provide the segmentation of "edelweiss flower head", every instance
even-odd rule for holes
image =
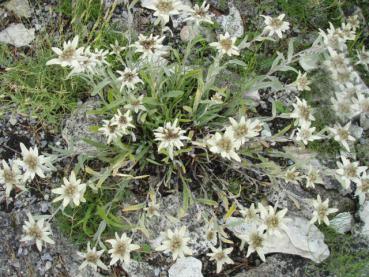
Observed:
[[[357,51],[358,62],[355,64],[358,64],[369,65],[369,50],[366,50],[364,45],[361,51]]]
[[[154,216],[155,216],[159,217],[160,215],[159,211],[160,205],[161,204],[154,202],[156,201],[152,201],[150,202],[149,202],[147,207],[144,208],[144,211],[146,211],[148,217],[150,218]]]
[[[305,99],[302,99],[302,102],[297,96],[296,99],[296,103],[293,103],[294,110],[290,115],[291,118],[295,118],[297,119],[299,124],[307,123],[315,120],[315,119],[312,113],[311,107],[309,107]]]
[[[355,183],[359,182],[360,178],[360,175],[367,170],[367,166],[359,166],[359,162],[351,162],[350,160],[343,156],[341,156],[341,158],[342,162],[337,162],[338,169],[336,171],[337,174],[340,179],[343,186],[347,189],[350,185],[351,181],[355,182]]]
[[[320,178],[319,170],[314,169],[311,165],[308,172],[308,173],[305,178],[306,178],[306,186],[307,188],[312,187],[310,188],[315,188],[315,184],[324,184],[324,183],[321,177]]]
[[[62,66],[63,67],[78,67],[81,58],[84,50],[83,48],[78,48],[77,50],[79,37],[77,35],[72,41],[68,41],[63,43],[63,49],[60,49],[56,47],[52,47],[52,49],[58,56],[59,57],[48,61],[45,65],[51,65],[58,64]]]
[[[235,44],[237,38],[235,37],[231,37],[228,32],[223,35],[220,35],[218,42],[209,43],[211,44],[209,45],[217,49],[221,56],[225,54],[229,56],[236,55],[234,56],[238,56],[239,54],[239,49]]]
[[[232,131],[228,129],[224,134],[221,134],[217,132],[213,137],[208,140],[208,146],[210,151],[216,154],[220,154],[222,157],[230,160],[233,159],[239,162],[241,162],[241,160],[235,150],[239,147],[239,144],[238,144],[233,136],[233,132]]]
[[[167,54],[168,50],[167,51],[167,47],[162,44],[165,38],[165,36],[160,37],[151,35],[147,37],[147,36],[140,34],[139,36],[139,40],[135,42],[132,46],[132,47],[136,48],[135,52],[138,53],[142,53],[142,54],[141,58],[145,59],[154,60]]]
[[[130,110],[127,110],[123,115],[120,110],[117,110],[117,112],[114,116],[112,120],[111,119],[112,124],[116,125],[122,135],[125,135],[130,133],[129,128],[135,128],[135,127],[132,123],[133,119],[130,113]]]
[[[261,130],[261,125],[259,120],[254,120],[248,119],[247,122],[245,118],[243,115],[238,123],[234,118],[229,118],[230,122],[231,122],[231,126],[226,129],[229,129],[233,134],[233,136],[235,140],[235,142],[238,146],[238,148],[243,144],[250,138],[252,138],[258,136]]]
[[[205,0],[200,7],[197,3],[189,12],[190,16],[184,20],[187,21],[194,22],[195,25],[199,25],[202,23],[206,23],[213,24],[213,21],[211,20],[211,16],[209,13],[209,9],[210,5],[207,4]]]
[[[8,163],[4,160],[2,160],[2,168],[0,168],[0,184],[3,184],[5,187],[5,193],[7,197],[9,197],[11,192],[14,188],[18,188],[22,190],[24,190],[25,189],[23,185],[23,177],[19,168],[16,162],[9,162],[9,166]]]
[[[341,33],[342,31],[338,28],[337,30],[332,23],[328,23],[330,24],[330,28],[325,32],[321,30],[320,33],[323,39],[325,45],[329,48],[335,49],[336,50],[343,51],[347,48],[345,42],[346,42]]]
[[[164,251],[164,253],[166,253],[170,252],[173,256],[173,260],[176,260],[179,256],[179,258],[183,258],[186,255],[192,255],[192,251],[191,250],[187,245],[190,240],[190,238],[186,236],[186,228],[187,227],[183,226],[179,229],[175,228],[174,233],[171,229],[167,230],[167,232],[162,234],[164,237],[162,244],[155,249],[157,251]]]
[[[263,205],[259,205],[258,207],[260,212],[260,217],[262,221],[262,225],[261,226],[265,228],[268,235],[269,234],[276,234],[274,235],[280,236],[281,234],[280,230],[284,227],[286,227],[285,223],[286,219],[284,217],[288,210],[286,208],[277,212],[277,211],[276,207],[268,206],[268,208],[264,207]]]
[[[356,115],[364,114],[368,115],[369,113],[369,97],[364,96],[364,94],[362,93],[358,93],[357,98],[353,98],[353,110],[354,110]]]
[[[162,22],[163,26],[164,25],[168,23],[171,16],[180,14],[180,11],[188,9],[180,0],[142,0],[141,5],[146,8],[149,9],[154,10],[154,16],[158,17],[158,20]]]
[[[311,83],[307,77],[307,73],[303,73],[303,75],[299,70],[298,75],[298,76],[295,82],[296,87],[298,91],[309,91],[312,89],[309,86]]]
[[[223,102],[223,97],[225,97],[221,94],[217,92],[218,93],[216,93],[212,96],[210,100],[215,104],[222,104]]]
[[[142,110],[142,111],[146,111],[146,109],[144,105],[143,104],[143,100],[144,96],[142,95],[138,97],[137,97],[133,95],[129,95],[129,103],[124,106],[125,109],[130,110],[136,113],[137,113]]]
[[[249,257],[255,250],[261,259],[261,260],[265,262],[265,259],[264,250],[263,250],[266,237],[264,233],[264,229],[263,228],[254,226],[252,230],[249,233],[244,239],[248,244],[248,249],[246,257]],[[241,243],[242,249],[244,244],[245,243]]]
[[[96,246],[91,249],[90,244],[90,242],[88,242],[87,247],[87,249],[85,253],[77,252],[77,254],[85,260],[82,263],[79,268],[80,270],[86,267],[86,266],[90,266],[92,268],[96,271],[99,266],[101,269],[108,270],[108,267],[102,262],[100,258],[104,252],[104,250],[96,251]]]
[[[184,136],[185,131],[183,130],[179,127],[177,127],[178,119],[174,119],[176,120],[172,123],[174,124],[168,122],[162,127],[157,128],[154,133],[155,136],[155,140],[160,142],[158,149],[159,153],[162,149],[167,149],[170,159],[172,159],[173,161],[174,155],[174,148],[179,149],[183,147],[184,145],[182,141],[185,140],[189,140],[191,139],[186,136]]]
[[[122,131],[118,126],[115,121],[111,120],[103,120],[103,127],[99,128],[98,130],[104,134],[108,139],[107,138],[107,143],[109,144],[113,141],[122,137],[123,136],[123,132]]]
[[[360,26],[360,21],[358,17],[358,15],[351,15],[353,16],[349,16],[346,20],[347,24],[349,24],[351,26],[352,30],[356,31]]]
[[[129,90],[134,90],[137,84],[142,83],[143,85],[143,81],[139,78],[138,74],[137,69],[131,69],[127,67],[124,71],[117,71],[117,73],[121,76],[117,78],[117,81],[121,83],[120,91],[121,89],[121,91],[125,88],[127,88]]]
[[[259,210],[255,208],[255,204],[253,203],[252,203],[249,208],[241,207],[240,206],[240,211],[239,211],[243,218],[245,219],[246,223],[257,223],[259,219]]]
[[[63,185],[59,188],[54,189],[51,191],[55,194],[60,194],[60,196],[56,197],[53,201],[53,202],[57,202],[62,200],[63,202],[62,204],[64,208],[69,204],[72,203],[76,206],[79,206],[80,202],[85,202],[84,195],[86,188],[86,184],[82,183],[81,184],[81,180],[77,180],[74,171],[72,171],[70,175],[69,180],[65,177],[63,179],[64,185]]]
[[[328,69],[332,72],[346,72],[350,65],[350,60],[346,57],[344,53],[341,53],[334,50],[330,48],[328,48],[330,57],[324,62]]]
[[[271,37],[275,34],[280,38],[282,38],[284,32],[285,32],[290,29],[289,28],[289,22],[283,20],[286,14],[282,14],[277,17],[273,18],[273,17],[261,15],[264,19],[264,23],[267,25],[264,28],[263,33],[267,34],[270,38]]]
[[[351,40],[355,40],[356,35],[354,30],[353,30],[351,25],[347,23],[342,23],[341,26],[340,30],[340,34],[341,38],[345,41]]]
[[[309,122],[303,122],[301,125],[301,127],[297,129],[296,138],[295,136],[296,141],[301,141],[306,145],[310,142],[321,139],[321,137],[317,135],[314,135],[314,133],[316,129],[315,127],[310,127],[311,123]]]
[[[213,253],[208,253],[207,256],[209,256],[211,261],[214,260],[216,261],[216,265],[217,269],[216,268],[216,273],[220,273],[222,270],[224,264],[232,264],[234,263],[232,259],[230,259],[228,255],[233,251],[233,250],[232,246],[231,248],[222,249],[221,245],[217,248],[210,246],[211,249]]]
[[[140,246],[132,243],[132,239],[128,237],[127,237],[126,233],[123,233],[120,238],[116,232],[115,235],[115,239],[111,239],[106,241],[111,244],[111,249],[107,252],[112,255],[111,256],[111,260],[110,265],[113,265],[119,261],[123,262],[128,264],[130,261],[130,253],[140,248]]]
[[[126,48],[127,47],[120,46],[118,41],[116,39],[114,43],[115,44],[110,44],[110,48],[113,50],[109,53],[112,55],[114,55],[119,56],[121,52],[125,50]]]
[[[365,171],[360,178],[358,180],[356,184],[355,196],[358,196],[360,205],[361,205],[366,201],[364,200],[369,199],[369,176]]]
[[[286,181],[287,182],[294,184],[298,184],[298,182],[300,179],[300,174],[297,170],[296,172],[296,167],[290,167],[292,168],[288,168],[285,174],[284,178]]]
[[[349,153],[350,151],[349,142],[352,141],[352,142],[356,140],[355,139],[353,136],[352,137],[349,130],[350,128],[351,123],[349,121],[345,126],[341,126],[339,123],[334,126],[336,127],[332,128],[329,128],[330,131],[333,135],[335,140],[341,144]]]
[[[353,104],[351,100],[351,99],[340,97],[337,94],[336,97],[332,97],[331,99],[332,105],[334,107],[332,107],[338,117],[343,120],[346,119],[352,118],[355,113]]]
[[[317,196],[317,200],[313,200],[313,204],[314,208],[313,217],[310,221],[310,224],[314,224],[317,220],[319,225],[322,221],[323,222],[327,225],[329,225],[329,220],[328,215],[334,213],[338,211],[338,209],[334,208],[329,208],[329,199],[326,199],[323,203],[320,196],[320,195]]]
[[[41,253],[42,249],[43,242],[52,244],[56,243],[49,237],[51,234],[51,229],[49,224],[42,219],[41,219],[36,222],[32,215],[29,212],[27,215],[29,220],[24,222],[23,229],[24,235],[21,239],[21,241],[35,241],[37,248]]]
[[[23,177],[23,181],[32,180],[33,180],[36,175],[42,178],[45,178],[44,172],[46,171],[50,171],[52,168],[51,161],[49,157],[47,157],[38,154],[38,148],[36,147],[27,149],[23,143],[20,144],[20,145],[22,157],[22,161],[18,162],[23,169],[25,171]]]

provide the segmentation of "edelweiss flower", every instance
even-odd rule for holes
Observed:
[[[311,83],[307,77],[307,73],[302,74],[299,70],[298,75],[298,76],[295,82],[296,87],[298,91],[309,91],[312,89],[309,86]]]
[[[338,50],[343,51],[347,48],[345,43],[345,39],[343,39],[341,32],[342,32],[339,28],[337,29],[334,27],[332,23],[329,23],[331,28],[327,29],[327,33],[321,30],[320,29],[320,34],[323,39],[324,43],[328,48],[329,49],[330,48]]]
[[[283,21],[285,14],[282,14],[277,17],[273,18],[273,17],[261,15],[264,19],[264,24],[265,22],[266,26],[263,31],[263,33],[264,33],[271,37],[275,34],[280,38],[282,38],[284,32],[285,32],[290,29],[289,28],[289,22]]]
[[[369,174],[368,176],[366,172],[364,172],[361,177],[360,177],[356,183],[356,184],[355,196],[358,196],[360,205],[362,205],[365,201],[369,195]]]
[[[325,64],[331,72],[337,72],[335,71],[343,72],[347,70],[350,65],[350,60],[347,58],[346,57],[344,53],[340,53],[332,49],[328,48],[330,56],[327,61],[324,62]]]
[[[310,224],[314,224],[317,220],[319,225],[322,221],[323,222],[327,225],[329,225],[329,220],[328,215],[334,213],[338,211],[338,209],[334,208],[329,208],[329,199],[326,199],[323,203],[320,196],[320,195],[317,196],[317,200],[313,200],[313,204],[314,208],[313,217],[310,221]]]
[[[64,185],[63,185],[59,188],[54,189],[51,191],[55,194],[60,194],[60,196],[56,197],[53,201],[53,202],[57,202],[63,200],[62,204],[64,208],[69,204],[73,202],[75,206],[79,206],[80,202],[85,202],[84,195],[86,188],[86,184],[82,183],[80,179],[77,180],[74,171],[72,171],[70,175],[69,180],[65,177],[63,179]]]
[[[216,273],[220,273],[222,270],[224,264],[232,264],[234,263],[233,260],[228,257],[228,256],[233,250],[232,246],[231,248],[222,249],[221,245],[217,248],[210,246],[211,249],[213,253],[209,253],[206,255],[210,257],[210,261],[215,260],[217,269],[216,268]]]
[[[9,162],[9,166],[5,160],[2,160],[2,167],[0,170],[0,184],[3,184],[5,187],[5,193],[7,197],[9,197],[11,192],[14,188],[18,188],[22,190],[24,190],[25,189],[22,183],[24,183],[22,181],[23,177],[19,168],[16,162]]]
[[[223,102],[223,95],[219,93],[215,93],[211,98],[210,100],[215,104],[222,104]]]
[[[357,115],[362,114],[369,114],[369,97],[364,96],[362,93],[358,93],[357,98],[353,98],[353,111],[354,109]]]
[[[144,7],[155,11],[154,14],[162,23],[164,25],[168,23],[171,16],[180,14],[180,11],[185,10],[186,6],[182,4],[182,2],[178,0],[142,0],[141,5]]]
[[[240,210],[240,212],[243,217],[247,223],[256,223],[259,219],[259,215],[258,217],[259,210],[255,208],[255,207],[254,203],[252,203],[249,208],[242,207]]]
[[[131,128],[135,128],[135,127],[132,123],[133,120],[131,115],[130,114],[130,110],[126,111],[123,115],[120,110],[117,110],[117,112],[114,116],[112,120],[112,124],[116,125],[120,132],[124,135],[129,134],[130,131],[127,129]]]
[[[144,105],[143,104],[143,100],[144,96],[142,95],[138,97],[137,97],[133,95],[129,95],[129,103],[124,106],[125,109],[133,111],[136,113],[137,113],[142,110],[142,111],[146,111],[146,109]]]
[[[306,186],[307,188],[312,187],[310,188],[315,188],[315,184],[324,184],[324,183],[321,177],[320,178],[319,170],[314,169],[311,165],[308,172],[308,173],[305,178],[306,178]]]
[[[91,250],[90,243],[88,241],[86,253],[77,252],[77,253],[80,257],[84,258],[84,260],[80,266],[79,268],[80,270],[88,266],[92,267],[96,272],[97,270],[98,266],[99,267],[105,270],[108,270],[108,267],[102,262],[100,258],[104,252],[104,250],[97,251],[95,246]]]
[[[306,146],[308,143],[308,142],[317,140],[321,139],[321,137],[317,135],[314,135],[314,133],[316,129],[315,127],[310,127],[311,123],[309,122],[306,122],[302,123],[300,128],[297,129],[296,138],[295,136],[296,141],[302,141]]]
[[[106,241],[111,244],[111,249],[107,252],[112,255],[111,256],[111,260],[110,265],[113,265],[119,261],[123,262],[128,264],[130,261],[130,253],[140,248],[140,246],[132,243],[132,239],[128,237],[127,237],[126,233],[123,233],[120,238],[116,232],[115,235],[115,239],[111,239]]]
[[[287,182],[294,184],[298,184],[298,182],[300,179],[300,174],[296,169],[295,167],[288,168],[285,174],[284,178],[286,181]]]
[[[343,156],[341,156],[342,164],[341,162],[337,162],[338,170],[337,168],[336,172],[339,176],[341,180],[342,185],[347,189],[350,185],[351,180],[352,181],[356,183],[360,181],[360,175],[367,170],[367,166],[359,166],[359,162],[351,162],[350,160]]]
[[[355,141],[355,139],[354,137],[350,135],[350,131],[349,130],[351,124],[350,122],[343,126],[343,128],[340,124],[336,124],[334,128],[329,128],[329,129],[334,136],[334,140],[335,140],[344,146],[345,149],[349,152],[350,152],[349,141]]]
[[[183,130],[179,127],[177,127],[178,119],[174,119],[176,120],[172,123],[174,124],[169,123],[165,123],[164,127],[160,127],[156,129],[154,133],[156,141],[160,141],[158,148],[159,153],[162,149],[166,149],[169,155],[170,159],[172,159],[173,161],[174,155],[174,150],[175,148],[179,149],[184,146],[182,140],[189,140],[191,139],[186,136],[184,136],[185,131]]]
[[[277,212],[275,207],[270,206],[269,205],[267,209],[262,205],[258,206],[260,213],[260,217],[262,221],[262,223],[261,227],[265,227],[267,234],[275,235],[280,236],[281,234],[280,230],[285,227],[286,227],[285,223],[286,219],[284,217],[288,210],[286,208]]]
[[[42,219],[41,219],[36,222],[30,213],[27,214],[29,220],[24,222],[23,229],[24,235],[21,239],[21,241],[35,241],[36,243],[37,248],[41,253],[42,249],[43,242],[52,244],[56,243],[49,237],[51,234],[51,229],[49,224]]]
[[[137,69],[131,69],[127,67],[124,71],[117,71],[117,73],[121,76],[117,78],[117,81],[121,83],[120,91],[121,89],[121,91],[125,88],[127,88],[129,90],[134,90],[137,84],[142,83],[143,85],[143,81],[139,78],[138,74]]]
[[[119,56],[122,51],[126,49],[126,47],[124,47],[120,46],[118,41],[116,39],[114,43],[115,44],[110,44],[110,48],[113,50],[109,53],[112,55],[114,55]]]
[[[229,131],[231,130],[226,130],[226,131],[223,135],[217,132],[213,137],[208,140],[208,146],[210,151],[216,154],[220,154],[223,158],[226,158],[230,160],[233,159],[241,163],[241,159],[235,151],[239,146],[238,144],[233,136],[233,132]]]
[[[333,80],[342,85],[346,85],[350,83],[355,83],[358,78],[358,74],[354,70],[352,67],[348,67],[347,69],[338,71],[332,71],[332,75],[331,76]]]
[[[136,48],[135,52],[138,53],[142,53],[142,54],[141,58],[146,59],[153,60],[151,59],[156,59],[167,54],[167,47],[162,44],[164,39],[165,39],[165,36],[160,37],[158,36],[153,36],[152,34],[148,37],[144,35],[140,34],[139,36],[139,40],[135,42],[132,46],[132,47]]]
[[[161,204],[154,202],[156,201],[152,201],[148,203],[148,207],[146,207],[145,206],[144,211],[146,211],[148,217],[150,218],[154,216],[155,216],[159,217],[160,215],[159,211],[160,205]]]
[[[340,36],[341,36],[343,40],[347,41],[348,40],[355,40],[356,34],[355,36],[355,31],[353,30],[351,25],[350,24],[342,23],[341,25],[340,32]]]
[[[95,52],[93,53],[92,54],[97,62],[97,64],[98,66],[107,65],[109,64],[106,59],[109,54],[109,52],[108,50],[100,49],[95,49]]]
[[[248,244],[248,249],[246,257],[249,257],[255,250],[261,259],[261,260],[265,262],[265,257],[263,248],[265,242],[266,236],[264,233],[264,229],[260,227],[258,228],[254,226],[253,228],[245,238],[244,237],[245,240]],[[244,244],[244,240],[241,244],[241,248],[242,250]]]
[[[301,124],[310,122],[315,120],[314,116],[313,116],[311,108],[308,105],[305,99],[302,99],[302,102],[297,96],[296,99],[296,104],[294,103],[292,104],[294,108],[294,110],[290,115],[291,118],[295,118],[298,120],[298,124],[301,125]]]
[[[194,22],[195,25],[199,25],[204,22],[205,23],[213,24],[212,19],[211,21],[211,16],[209,13],[209,9],[210,5],[207,4],[205,0],[200,7],[197,3],[190,11],[189,10],[190,16],[184,20],[187,21]]]
[[[333,107],[332,107],[336,114],[340,119],[343,119],[352,118],[354,114],[354,107],[352,102],[351,99],[344,98],[337,95],[335,96],[337,97],[332,97],[331,100]]]
[[[234,140],[235,138],[235,142],[238,146],[237,149],[243,144],[250,138],[258,136],[261,130],[261,125],[259,120],[254,120],[248,119],[247,122],[244,116],[243,115],[238,123],[234,118],[229,118],[230,121],[232,126],[228,128],[233,134]]]
[[[167,232],[162,234],[164,237],[162,244],[155,249],[157,251],[164,251],[164,253],[172,252],[173,260],[175,260],[179,257],[182,258],[186,255],[192,255],[192,251],[191,250],[186,244],[190,241],[190,237],[186,237],[186,227],[184,226],[179,229],[175,228],[174,232],[169,229]]]
[[[36,175],[37,175],[42,178],[45,178],[44,172],[46,171],[50,171],[52,168],[50,158],[38,154],[38,148],[36,147],[27,149],[23,143],[20,144],[20,145],[22,157],[22,161],[19,161],[19,164],[23,169],[25,171],[23,177],[23,181],[32,180],[33,180]]]
[[[351,15],[353,16],[349,16],[346,20],[347,23],[350,24],[351,28],[355,31],[356,31],[356,29],[360,27],[360,21],[358,17],[358,15]]]
[[[118,126],[115,121],[109,120],[103,120],[103,127],[99,128],[98,130],[104,134],[108,138],[107,143],[109,144],[113,141],[123,136],[123,132]]]
[[[357,51],[358,62],[355,64],[358,64],[369,65],[369,49],[368,52],[365,48],[365,47],[364,45],[361,51]]]
[[[78,48],[77,50],[79,36],[76,36],[72,41],[68,41],[63,43],[63,50],[60,49],[56,47],[52,47],[52,49],[58,56],[59,57],[48,61],[46,64],[47,65],[59,64],[63,67],[69,66],[72,67],[78,67],[79,65],[79,60],[80,60],[84,50],[83,48]]]
[[[216,48],[220,54],[220,55],[224,55],[225,54],[229,56],[236,55],[234,56],[238,56],[239,54],[239,49],[235,44],[237,38],[235,37],[231,37],[227,31],[225,34],[226,35],[220,35],[218,42],[216,42],[210,43],[210,46]]]

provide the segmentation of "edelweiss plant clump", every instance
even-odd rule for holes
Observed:
[[[369,191],[367,166],[354,159],[355,142],[360,138],[352,130],[357,121],[363,126],[369,115],[368,90],[354,66],[369,66],[365,48],[359,51],[356,64],[351,61],[346,44],[355,39],[360,23],[355,17],[350,17],[338,29],[331,24],[327,31],[320,30],[311,48],[295,53],[293,40],[289,40],[287,53],[275,53],[275,58],[268,72],[256,72],[240,79],[242,89],[232,88],[221,83],[224,72],[235,70],[241,72],[249,68],[244,54],[257,53],[266,43],[276,43],[286,37],[291,26],[284,15],[263,15],[265,28],[252,37],[236,38],[229,32],[219,31],[217,41],[208,41],[199,30],[213,23],[207,2],[190,7],[177,0],[142,0],[141,6],[153,12],[156,25],[151,34],[137,34],[131,29],[107,48],[97,49],[94,45],[78,46],[83,39],[75,38],[63,44],[62,48],[52,48],[57,57],[50,60],[46,65],[58,65],[70,69],[68,77],[84,79],[91,87],[91,94],[99,97],[99,107],[90,112],[101,117],[99,125],[90,129],[103,137],[103,142],[93,135],[85,140],[96,147],[96,153],[80,154],[74,167],[52,191],[59,206],[49,220],[60,211],[74,219],[89,239],[86,250],[79,253],[83,260],[80,268],[90,267],[96,271],[118,266],[127,267],[136,254],[154,253],[168,255],[174,260],[195,254],[194,241],[183,220],[191,206],[207,205],[211,211],[200,212],[199,219],[204,227],[209,260],[216,262],[216,273],[233,264],[236,245],[242,250],[247,246],[246,257],[256,252],[263,262],[266,258],[265,246],[268,241],[285,235],[291,221],[287,208],[280,203],[260,204],[261,200],[243,196],[256,187],[269,188],[292,199],[289,188],[303,184],[312,193],[317,186],[324,185],[325,176],[338,178],[345,190],[353,189],[361,204],[368,198]],[[0,171],[0,183],[5,185],[8,198],[12,190],[25,189],[25,184],[36,178],[45,178],[45,173],[53,170],[50,158],[39,154],[37,148],[29,149],[21,145],[22,159],[3,161]],[[337,113],[337,122],[329,127],[318,125],[317,108],[304,97],[304,92],[314,92],[314,81],[305,65],[329,72],[335,90],[330,108]],[[327,169],[308,160],[302,162],[286,145],[306,150],[314,141],[336,141],[341,147],[336,168]],[[290,106],[283,112],[278,111],[274,101],[269,116],[259,114],[255,102],[245,97],[260,90],[270,93],[278,92],[289,96]],[[52,243],[50,226],[42,219],[36,222],[30,215],[24,227],[26,241],[33,240],[41,252],[43,242]],[[318,196],[310,202],[314,210],[309,224],[329,224],[329,217],[339,210],[329,207],[329,199],[323,200]],[[194,33],[185,46],[171,38],[177,34],[167,26],[172,19],[192,27]],[[251,230],[240,237],[240,241],[230,240],[228,219],[238,214]],[[179,196],[181,203],[176,218],[163,214],[166,205],[164,196],[171,193]],[[156,220],[173,222],[173,227],[169,227],[156,239],[149,225]],[[130,193],[135,193],[138,202],[131,206],[127,205]],[[288,123],[281,129],[274,124],[279,118]],[[240,182],[235,189],[230,182],[235,177]],[[126,8],[131,17],[134,3]],[[138,213],[138,217],[131,217],[127,212]],[[160,241],[158,245],[151,243],[154,239]],[[313,63],[316,59],[322,60],[321,64]],[[60,154],[60,159],[68,155]]]

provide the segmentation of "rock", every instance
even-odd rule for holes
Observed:
[[[187,257],[179,259],[170,267],[169,272],[169,277],[203,277],[203,275],[201,271],[202,269],[202,262],[199,260],[193,257]]]
[[[215,18],[218,23],[222,26],[224,32],[228,32],[231,36],[236,37],[242,37],[244,33],[244,28],[242,19],[239,10],[231,3],[230,2],[229,14],[227,15],[223,15]]]
[[[99,142],[104,142],[105,140],[102,134],[92,132],[91,129],[92,126],[98,126],[102,124],[102,117],[88,113],[99,107],[99,103],[97,98],[91,98],[82,104],[72,113],[70,117],[66,120],[65,125],[62,131],[62,137],[67,143],[69,150],[73,150],[75,155],[92,153],[96,152],[96,148],[83,140],[88,139],[93,140]]]
[[[15,46],[16,47],[20,47],[27,46],[34,40],[35,36],[35,31],[33,28],[29,29],[25,28],[24,24],[18,23],[20,24],[12,24],[7,27],[7,28],[0,32],[0,42],[10,44]]]
[[[304,266],[306,265],[306,261],[302,259],[295,256],[289,256],[280,254],[276,254],[266,258],[266,262],[263,263],[259,266],[251,269],[245,272],[239,273],[233,277],[295,277],[302,277],[304,273]]]
[[[160,236],[161,232],[165,232],[169,229],[179,228],[183,226],[187,226],[187,234],[191,239],[188,245],[191,249],[194,256],[206,253],[209,247],[206,238],[206,230],[202,215],[206,214],[210,214],[210,208],[204,206],[196,205],[190,206],[184,216],[179,216],[182,205],[180,200],[182,196],[171,195],[163,198],[159,201],[160,205],[159,211],[160,217],[156,217],[148,218],[145,224],[149,237],[144,236],[139,233],[135,234],[141,236],[136,239],[139,243],[149,243],[153,249],[154,249],[161,244],[162,237]],[[138,215],[133,213],[127,216],[132,216],[129,221],[136,221],[139,219],[134,217]]]
[[[337,232],[343,234],[351,231],[354,223],[354,219],[350,212],[345,212],[337,215],[331,220],[330,221],[330,226]]]
[[[365,201],[360,210],[359,213],[360,218],[364,224],[363,225],[361,228],[360,233],[361,235],[367,237],[369,240],[369,200],[368,200],[366,201]]]
[[[282,253],[296,255],[309,259],[315,262],[319,263],[326,259],[329,255],[329,251],[328,247],[324,242],[324,236],[315,225],[310,225],[308,220],[304,218],[292,216],[286,223],[286,228],[283,229],[281,236],[271,235],[267,236],[265,243],[264,250],[265,254],[272,253]],[[246,223],[243,219],[239,218],[231,217],[227,223],[229,229],[238,237],[245,236],[252,228],[252,224]]]
[[[123,265],[124,269],[128,274],[131,277],[143,277],[141,276],[150,277],[154,277],[156,276],[155,272],[155,268],[148,264],[149,263],[142,262],[138,262],[132,259],[128,265]]]
[[[6,2],[4,6],[8,11],[11,11],[17,15],[17,16],[22,17],[28,18],[32,16],[32,11],[30,6],[27,0],[11,0],[7,2]]]
[[[23,224],[27,217],[26,214],[29,210],[18,210],[8,213],[0,211],[0,235],[2,243],[0,245],[0,260],[1,276],[82,276],[100,277],[101,275],[88,268],[84,268],[81,272],[79,268],[82,258],[77,255],[77,249],[70,244],[57,230],[53,230],[52,238],[57,244],[44,246],[41,253],[31,244],[20,242],[20,239],[23,234],[22,228]],[[31,214],[39,214],[37,205],[32,205]]]

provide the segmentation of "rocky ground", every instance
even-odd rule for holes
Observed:
[[[66,235],[61,233],[57,226],[53,226],[55,246],[49,246],[40,253],[35,248],[20,242],[22,227],[27,212],[46,215],[52,213],[52,206],[50,202],[50,189],[61,181],[57,174],[52,174],[42,181],[40,180],[28,191],[6,200],[4,191],[0,191],[0,276],[102,276],[96,273],[77,270],[82,259],[76,254],[79,247],[70,243]],[[285,238],[288,246],[285,250],[286,254],[269,254],[266,262],[262,263],[258,260],[246,261],[242,252],[235,254],[236,268],[225,272],[225,276],[247,277],[288,276],[330,276],[328,275],[310,275],[306,269],[312,260],[319,261],[330,253],[327,247],[325,253],[315,253],[322,247],[313,248],[312,242],[325,245],[323,234],[316,228],[313,233],[316,239],[306,235],[304,246],[296,245],[293,238],[294,228],[300,228],[311,214],[311,208],[307,203],[313,196],[312,192],[296,185],[286,195],[264,187],[264,193],[272,203],[278,198],[282,205],[296,211],[291,224],[291,235]],[[25,115],[15,115],[9,112],[2,116],[0,123],[0,159],[7,159],[20,154],[19,143],[23,142],[29,146],[37,145],[42,152],[51,152],[53,147],[74,144],[74,154],[95,150],[80,139],[86,136],[90,136],[89,127],[95,125],[97,118],[86,113],[95,103],[93,97],[78,106],[75,112],[65,118],[61,134],[50,133],[41,127],[36,120],[30,119]],[[10,0],[0,2],[0,42],[9,44],[21,49],[27,49],[38,35],[54,23],[56,19],[53,9],[58,1],[40,1]],[[134,261],[126,271],[115,272],[116,276],[132,276],[136,277],[149,276],[189,277],[212,276],[207,270],[213,268],[205,257],[207,247],[201,244],[204,240],[203,222],[193,220],[202,210],[194,206],[187,218],[191,237],[197,240],[195,255],[200,258],[186,258],[175,263],[159,255],[146,256],[144,261]],[[350,192],[339,190],[339,185],[332,180],[326,180],[326,185],[319,187],[319,193],[325,198],[329,197],[333,206],[339,207],[340,212],[332,222],[333,227],[344,233],[350,232],[355,236],[365,238],[358,240],[362,249],[369,246],[369,202],[359,212]],[[245,30],[250,30],[262,22],[258,16],[261,12],[258,3],[263,2],[263,9],[275,9],[274,1],[237,0],[233,1],[211,0],[212,9],[217,21],[223,29],[238,37],[242,36]],[[152,18],[148,17],[146,12],[138,8],[134,24],[138,30],[145,30],[152,22]],[[123,30],[128,16],[122,6],[118,6],[111,21]],[[162,207],[161,213],[170,213],[181,204],[167,196],[166,205]],[[156,227],[157,234],[166,229],[168,221],[152,222]],[[187,40],[190,33],[184,26],[180,31],[178,39]],[[268,105],[268,98],[258,96],[259,105],[266,109]],[[296,26],[293,31],[305,41],[311,40],[308,35],[299,34],[299,30]],[[323,19],[318,14],[312,21],[313,26],[318,25]],[[62,172],[68,161],[61,161],[57,168]],[[311,157],[309,153],[303,153],[318,163],[325,163],[315,157]],[[235,237],[240,230],[235,230],[230,226],[229,230]],[[272,242],[269,253],[275,253]],[[146,243],[154,243],[141,238],[137,238]],[[105,0],[107,8],[112,2]],[[208,37],[215,37],[215,34],[209,33]]]

